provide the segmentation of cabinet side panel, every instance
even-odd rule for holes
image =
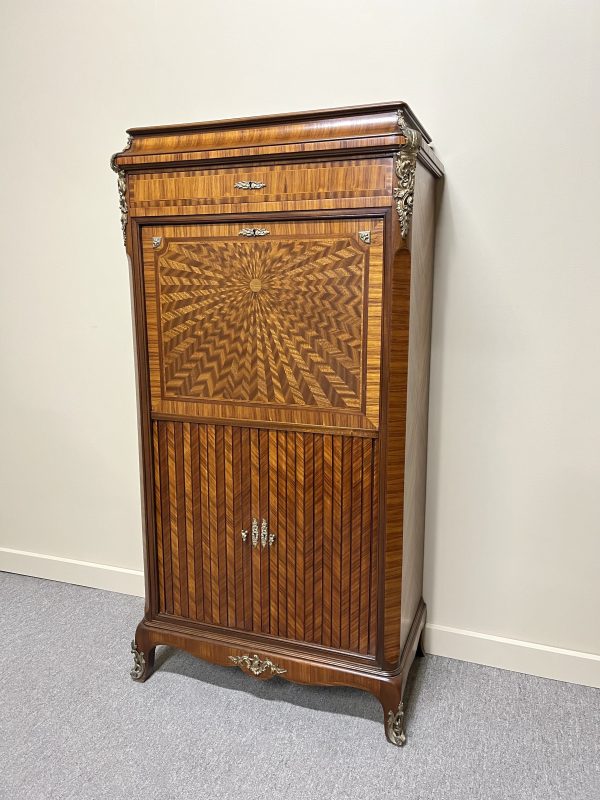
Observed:
[[[381,455],[384,466],[383,478],[385,491],[384,525],[385,537],[384,552],[383,659],[387,666],[393,667],[397,664],[400,654],[400,613],[402,578],[405,448],[410,288],[410,252],[404,246],[395,253],[388,285],[388,358],[382,368],[387,371],[387,438],[381,441]]]
[[[401,623],[401,650],[406,641],[422,595],[427,451],[428,407],[434,250],[435,224],[435,178],[419,163],[417,169],[411,245],[411,284],[406,446],[405,463],[405,492],[402,572]]]

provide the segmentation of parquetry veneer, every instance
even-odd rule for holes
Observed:
[[[374,693],[382,703],[387,738],[397,746],[405,742],[402,694],[426,619],[421,595],[434,221],[434,183],[443,172],[425,131],[405,103],[389,104],[130,131],[128,146],[111,160],[118,177],[123,235],[131,263],[136,340],[145,537],[146,609],[132,645],[134,679],[144,681],[153,670],[155,646],[165,643],[263,680],[276,675],[295,682],[353,686]]]

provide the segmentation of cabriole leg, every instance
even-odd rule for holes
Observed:
[[[404,717],[403,702],[400,701],[396,710],[389,709],[385,723],[386,727],[386,737],[391,743],[397,746],[403,746],[406,740],[406,735],[404,729]]]
[[[150,646],[150,643],[140,633],[140,629],[138,628],[135,639],[131,643],[131,652],[133,656],[133,666],[130,671],[130,675],[133,680],[139,682],[144,682],[152,673],[154,669],[155,653],[155,646]]]
[[[392,679],[381,686],[379,698],[383,709],[385,730],[386,736],[389,742],[397,746],[401,746],[405,744],[406,738],[404,727],[404,712],[402,698],[402,684],[401,679]]]

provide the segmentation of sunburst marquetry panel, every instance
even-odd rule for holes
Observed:
[[[160,310],[163,398],[200,398],[359,409],[361,388],[363,285],[366,264],[365,253],[351,238],[301,241],[290,240],[180,241],[168,242],[157,258]]]
[[[344,221],[268,224],[269,235],[245,237],[238,234],[245,225],[177,226],[154,227],[145,231],[144,244],[147,317],[153,411],[183,415],[228,417],[253,419],[288,423],[377,428],[378,415],[383,223],[377,219]],[[362,229],[371,232],[371,245],[362,241],[358,234]]]

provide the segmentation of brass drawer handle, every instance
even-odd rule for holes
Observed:
[[[234,188],[238,189],[247,190],[254,190],[261,189],[266,187],[266,183],[249,180],[251,181],[239,181],[234,184]]]
[[[269,235],[270,231],[264,228],[254,228],[242,228],[237,235],[250,237],[255,237]]]

